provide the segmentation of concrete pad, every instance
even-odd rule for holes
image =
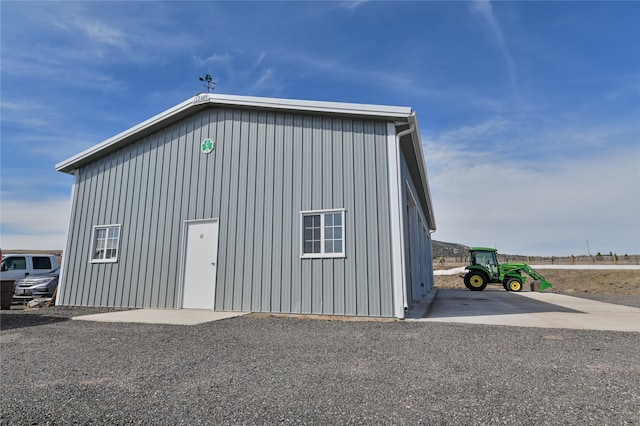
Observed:
[[[527,327],[622,331],[629,332],[640,332],[640,309],[626,306],[606,303],[556,293],[524,292],[519,293],[488,289],[481,292],[475,292],[464,289],[439,289],[437,296],[424,316],[412,321],[443,322],[500,325]]]
[[[105,313],[86,315],[71,318],[75,320],[106,322],[147,323],[151,324],[194,325],[245,315],[249,312],[222,312],[206,310],[180,309],[137,309],[131,310]]]

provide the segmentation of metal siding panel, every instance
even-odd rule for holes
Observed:
[[[186,173],[186,153],[187,149],[186,144],[187,125],[184,121],[179,123],[175,128],[175,135],[172,142],[176,149],[176,179],[173,216],[171,221],[173,226],[171,234],[171,240],[173,247],[172,253],[175,254],[169,258],[170,265],[168,270],[173,272],[174,283],[173,288],[169,288],[167,294],[167,305],[172,306],[179,307],[178,304],[181,299],[182,285],[182,278],[180,275],[180,267],[182,260],[182,240],[183,224],[186,217],[185,199],[187,197],[184,185],[184,181]]]
[[[356,266],[356,315],[369,315],[368,285],[367,244],[367,217],[368,213],[366,210],[366,180],[364,159],[366,151],[364,144],[363,125],[363,121],[354,121],[354,181],[355,205],[354,209],[355,229],[355,255],[354,255]]]
[[[381,311],[381,315],[387,317],[394,316],[393,292],[391,260],[391,232],[390,213],[389,209],[390,203],[388,167],[387,135],[386,132],[387,128],[386,123],[378,123],[376,126],[376,152],[377,186],[379,195],[378,202],[378,222],[379,250],[378,267],[380,287]]]
[[[129,243],[131,240],[129,233],[131,229],[130,220],[132,208],[133,200],[134,171],[132,166],[135,160],[136,147],[134,145],[125,150],[122,168],[122,190],[119,202],[121,206],[119,210],[119,215],[122,225],[120,237],[120,244],[118,258],[119,267],[117,277],[114,306],[127,306],[128,298],[125,298],[125,294],[129,294],[125,284],[127,271],[129,264]]]
[[[129,295],[131,302],[131,306],[142,307],[144,292],[144,283],[140,284],[146,272],[146,260],[143,256],[143,248],[145,236],[144,229],[145,221],[144,213],[146,206],[147,198],[146,191],[147,191],[149,167],[149,138],[145,138],[142,142],[138,142],[140,150],[138,151],[136,177],[135,193],[136,203],[135,214],[131,215],[135,225],[133,257],[128,260],[132,262],[131,277],[131,286]]]
[[[245,261],[245,254],[247,243],[246,225],[248,218],[253,216],[254,212],[247,211],[247,199],[249,195],[249,191],[248,174],[250,169],[248,152],[251,141],[249,137],[249,118],[250,116],[248,111],[242,111],[241,115],[239,119],[240,124],[239,133],[236,138],[239,142],[234,145],[234,150],[238,151],[239,158],[238,175],[238,189],[236,193],[237,203],[237,221],[235,242],[235,247],[231,248],[235,251],[235,263],[234,267],[235,271],[233,283],[233,290],[234,294],[233,301],[233,310],[243,310],[244,307],[250,304],[250,292],[245,292],[244,287],[245,280],[244,276],[247,272],[244,267]],[[248,301],[245,303],[245,295],[248,295]]]
[[[74,256],[73,261],[73,267],[70,271],[69,277],[74,279],[69,282],[68,294],[64,303],[74,305],[81,305],[81,295],[85,281],[83,276],[86,272],[88,259],[87,257],[89,249],[85,249],[87,242],[92,237],[87,235],[86,227],[88,212],[87,203],[91,194],[90,187],[90,182],[91,170],[87,168],[79,170],[77,193],[78,204],[76,208],[76,216],[78,220],[74,222],[74,239],[77,243],[73,252],[69,254]]]
[[[142,168],[140,162],[140,157],[142,153],[142,148],[141,144],[136,144],[132,146],[131,158],[128,165],[130,174],[128,190],[127,209],[124,222],[127,224],[125,231],[121,236],[123,244],[123,254],[126,258],[123,278],[122,295],[122,305],[135,307],[135,281],[132,277],[136,270],[135,259],[135,250],[137,222],[136,218],[139,210],[139,198],[137,192],[137,188],[139,185]],[[134,295],[132,298],[132,291]]]
[[[240,266],[244,269],[242,284],[242,311],[250,311],[252,307],[253,290],[255,285],[253,253],[255,249],[256,222],[259,215],[255,208],[256,204],[256,195],[258,182],[256,176],[256,170],[258,158],[257,150],[258,142],[258,115],[256,111],[251,111],[248,118],[249,123],[246,136],[247,152],[247,165],[246,210],[244,226],[246,230],[243,258],[244,258],[244,264]]]
[[[227,261],[225,262],[226,276],[224,283],[226,287],[225,292],[225,310],[236,310],[235,306],[241,306],[241,298],[242,294],[237,283],[242,281],[241,271],[236,268],[237,247],[242,247],[243,242],[238,238],[239,226],[242,219],[238,217],[241,213],[238,209],[238,201],[239,195],[242,190],[239,186],[240,174],[241,140],[241,125],[240,118],[242,113],[238,110],[233,110],[232,117],[232,134],[226,139],[230,142],[231,158],[231,163],[228,173],[230,174],[229,185],[228,202],[229,208],[227,221],[228,225],[227,230],[227,237],[225,245],[227,253]],[[240,280],[237,279],[240,274]]]
[[[271,174],[273,177],[273,210],[271,240],[271,260],[272,270],[269,278],[271,290],[271,299],[270,312],[282,312],[281,302],[282,288],[283,284],[282,277],[282,255],[283,229],[283,188],[284,148],[283,144],[284,132],[284,118],[283,114],[276,114],[275,119],[275,131],[274,138],[271,142],[271,149],[273,152],[273,158]]]
[[[231,187],[230,176],[233,158],[233,147],[232,143],[233,131],[233,111],[225,108],[224,113],[224,132],[222,140],[222,163],[221,167],[222,175],[221,185],[220,212],[219,247],[218,255],[217,270],[218,276],[216,280],[216,309],[223,310],[228,310],[233,295],[228,291],[228,281],[230,278],[230,271],[228,245],[230,228],[233,219],[230,215],[230,193]]]
[[[357,281],[356,272],[356,254],[358,247],[356,236],[355,179],[354,152],[353,120],[343,120],[343,140],[342,142],[344,191],[345,225],[345,240],[346,258],[348,261],[345,265],[345,315],[356,315],[358,311],[357,308],[357,298],[356,285]]]
[[[273,227],[274,172],[273,168],[274,158],[273,143],[275,136],[275,119],[274,114],[269,112],[266,116],[265,158],[264,193],[264,209],[262,235],[263,252],[261,285],[262,283],[261,311],[267,312],[271,312],[271,279],[273,256],[272,249]]]
[[[304,207],[302,198],[303,188],[302,182],[303,172],[303,118],[299,115],[293,116],[292,143],[292,197],[291,220],[292,227],[291,236],[292,259],[291,278],[291,312],[299,313],[302,312],[302,260],[300,257],[300,246],[301,242],[300,227],[300,217],[299,213]]]
[[[198,151],[196,154],[195,139],[195,132],[197,131],[196,118],[192,116],[186,119],[187,127],[187,132],[185,136],[185,182],[187,186],[186,193],[186,198],[182,201],[186,201],[186,210],[182,220],[192,220],[197,218],[196,213],[196,202],[198,194],[198,185],[199,153],[200,149],[198,143]]]
[[[364,129],[365,134],[364,139],[364,146],[365,154],[363,157],[365,172],[365,192],[366,225],[367,245],[366,249],[367,259],[367,272],[368,314],[374,316],[381,316],[381,308],[379,274],[378,266],[379,262],[379,256],[378,247],[379,243],[378,216],[378,193],[376,174],[376,152],[374,132],[374,126],[372,122],[366,122]]]
[[[159,206],[161,177],[163,172],[162,167],[162,154],[159,147],[160,134],[154,134],[150,141],[149,164],[149,179],[146,192],[147,199],[144,217],[144,238],[143,251],[141,260],[144,260],[145,268],[144,275],[141,280],[144,282],[144,294],[142,303],[143,307],[158,307],[153,304],[153,300],[157,298],[157,294],[161,280],[157,272],[156,263],[158,259],[157,251],[160,251],[161,242],[158,236],[158,224]]]
[[[154,291],[149,305],[156,308],[167,308],[166,303],[166,294],[169,281],[167,272],[165,266],[168,262],[170,241],[167,236],[171,229],[168,223],[167,211],[169,208],[169,200],[174,201],[168,198],[170,182],[169,178],[171,167],[171,157],[170,153],[171,145],[170,133],[166,128],[156,136],[159,138],[158,147],[158,161],[161,165],[156,173],[155,180],[157,186],[154,191],[154,200],[158,200],[155,206],[156,213],[155,218],[156,220],[152,227],[156,234],[156,238],[151,241],[156,243],[153,268],[157,277],[155,281]]]
[[[215,128],[212,133],[215,137],[216,144],[215,155],[214,177],[212,185],[214,189],[212,210],[214,216],[220,216],[223,178],[223,161],[226,145],[224,141],[225,121],[225,110],[219,108],[215,110]],[[221,222],[221,228],[223,225]]]
[[[263,242],[264,216],[265,185],[266,137],[266,113],[260,112],[257,117],[256,164],[256,183],[255,206],[255,224],[254,239],[253,262],[253,276],[254,284],[252,290],[251,305],[253,311],[261,311],[262,305],[262,287],[263,265],[263,254],[264,246]]]
[[[217,271],[216,283],[215,302],[214,309],[223,310],[225,289],[224,282],[225,273],[224,266],[224,261],[226,258],[225,248],[220,233],[228,227],[227,205],[222,203],[225,183],[225,174],[226,166],[225,158],[228,154],[227,142],[225,138],[227,129],[226,109],[219,107],[216,111],[216,119],[215,138],[216,142],[214,179],[213,183],[214,191],[212,212],[213,210],[213,217],[219,217],[219,231]]]
[[[203,121],[206,117],[206,113],[202,111],[195,115],[194,129],[191,143],[193,146],[195,170],[192,171],[192,183],[195,179],[195,193],[192,199],[192,203],[195,207],[192,218],[196,219],[204,219],[204,201],[206,190],[206,168],[208,155],[201,152],[201,143],[205,138],[203,135]]]
[[[294,162],[293,147],[293,116],[287,113],[284,117],[283,147],[281,159],[283,171],[282,186],[281,190],[283,195],[281,220],[282,226],[281,240],[282,244],[281,308],[281,312],[290,312],[292,309],[291,297],[294,284],[292,280],[294,264],[293,260],[298,254],[297,249],[298,247],[292,239],[293,230],[298,226],[299,216],[293,207],[294,191],[293,160]]]
[[[168,308],[172,307],[177,308],[177,301],[172,297],[176,289],[180,287],[181,281],[177,273],[180,256],[180,247],[178,239],[180,223],[176,215],[176,194],[177,188],[180,184],[177,179],[178,163],[177,164],[179,146],[177,142],[177,125],[165,131],[167,139],[165,143],[167,153],[165,157],[168,164],[164,167],[163,179],[166,179],[163,188],[165,188],[166,198],[162,204],[164,211],[163,228],[163,233],[165,242],[163,248],[162,262],[160,264],[162,275],[166,281],[163,291],[159,291],[158,307]]]

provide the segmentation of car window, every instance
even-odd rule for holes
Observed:
[[[36,269],[51,269],[51,261],[49,257],[38,257],[34,256],[32,259],[33,263],[33,268]]]
[[[2,270],[26,270],[26,257],[10,257],[3,259],[3,265]]]

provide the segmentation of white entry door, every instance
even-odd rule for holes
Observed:
[[[193,309],[206,309],[213,310],[215,296],[217,251],[218,247],[218,220],[186,221],[186,234],[184,268],[184,281],[182,307]]]

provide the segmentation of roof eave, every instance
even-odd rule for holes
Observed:
[[[436,224],[429,184],[426,169],[426,165],[422,145],[421,134],[416,114],[414,111],[408,120],[416,127],[413,133],[416,137],[412,139],[414,150],[418,164],[418,167],[422,182],[422,189],[426,197],[426,206],[424,206],[428,214],[428,220],[429,230],[434,231],[436,230]]]

